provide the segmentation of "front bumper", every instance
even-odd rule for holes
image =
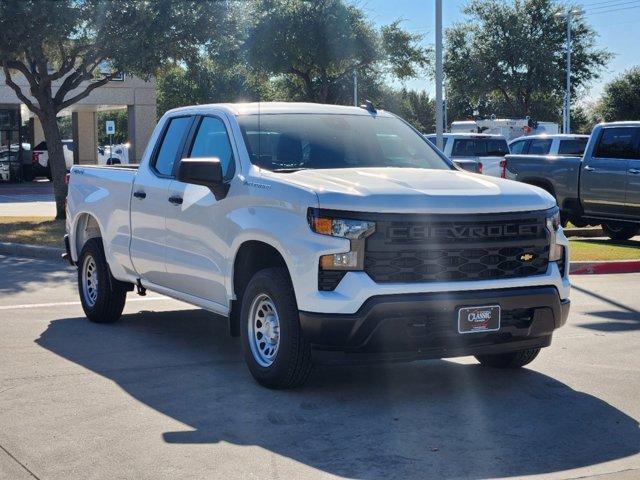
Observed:
[[[553,331],[563,325],[568,317],[570,301],[561,299],[556,288],[552,286],[487,290],[482,291],[425,293],[375,296],[368,299],[355,314],[337,314],[300,312],[300,322],[304,337],[312,343],[315,358],[323,363],[363,362],[385,360],[409,360],[421,358],[439,358],[507,352],[536,347],[544,347],[550,344]],[[457,330],[457,308],[496,304],[501,306],[501,329],[496,332],[460,335]]]

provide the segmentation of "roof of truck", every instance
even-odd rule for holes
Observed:
[[[564,139],[588,139],[590,135],[580,134],[536,134],[534,135],[524,135],[513,139],[509,142],[512,143],[522,140],[537,139],[543,139],[547,138],[551,139],[555,138]]]
[[[365,115],[371,115],[371,113],[365,109],[360,107],[296,102],[253,102],[251,103],[228,103],[197,105],[178,108],[169,111],[169,113],[183,113],[201,111],[205,111],[209,109],[223,110],[232,115],[272,114],[276,113],[319,114]],[[379,109],[375,115],[389,117],[394,115]]]

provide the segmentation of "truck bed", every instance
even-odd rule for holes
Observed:
[[[555,197],[558,204],[563,210],[574,208],[578,198],[579,173],[581,166],[582,157],[550,155],[528,155],[510,154],[505,156],[506,162],[506,169],[505,174],[506,178],[538,186],[545,189]]]
[[[67,203],[67,210],[72,213],[71,218],[75,221],[82,221],[82,214],[91,215],[98,223],[104,242],[106,257],[117,260],[111,264],[111,269],[121,269],[126,272],[132,272],[133,268],[129,253],[130,231],[130,217],[129,213],[132,187],[136,174],[138,165],[99,166],[95,165],[75,165],[71,170]]]

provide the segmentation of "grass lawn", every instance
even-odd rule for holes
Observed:
[[[62,220],[55,220],[50,217],[29,216],[21,217],[4,217],[0,216],[0,241],[37,245],[43,245],[64,248],[63,241],[63,237],[65,233],[65,222]]]
[[[588,239],[584,238],[582,239],[570,240],[570,261],[577,261],[606,260],[626,260],[635,259],[640,260],[640,241],[636,240],[620,241],[615,241],[607,239]]]

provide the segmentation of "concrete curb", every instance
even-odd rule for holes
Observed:
[[[61,248],[24,244],[5,242],[0,242],[0,254],[5,255],[20,256],[30,258],[55,260],[64,261],[61,257],[64,252]]]
[[[602,229],[598,227],[592,228],[572,228],[566,229],[568,228],[562,229],[566,237],[580,237],[587,238],[604,237],[605,235],[602,230]]]
[[[640,260],[622,260],[620,261],[611,261],[591,262],[587,261],[579,262],[571,262],[570,267],[570,274],[574,275],[589,274],[602,274],[625,273],[636,273],[640,272]]]

